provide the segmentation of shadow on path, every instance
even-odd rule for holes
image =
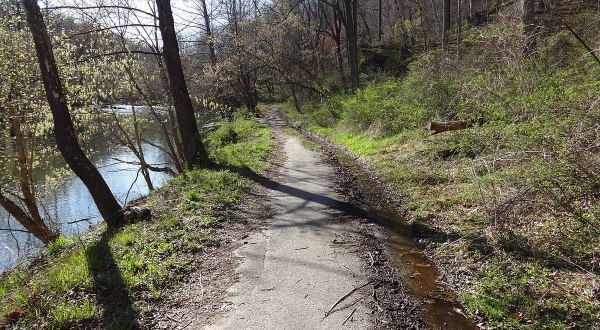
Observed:
[[[357,206],[350,202],[342,201],[323,195],[310,192],[277,182],[259,174],[246,167],[237,167],[226,165],[215,164],[213,168],[228,170],[234,172],[255,182],[277,193],[285,194],[309,201],[314,202],[333,209],[348,215],[365,218],[384,227],[394,233],[405,235],[408,229],[408,226],[398,221],[393,220],[386,217],[379,216],[372,212]],[[299,224],[304,226],[304,223]]]
[[[227,170],[234,172],[255,182],[270,190],[320,204],[350,215],[363,217],[375,222],[389,229],[394,229],[398,230],[401,223],[388,218],[382,217],[370,211],[356,205],[351,202],[338,200],[327,196],[310,192],[281,183],[272,180],[257,173],[246,167],[238,167],[226,165],[215,164],[213,168]],[[293,171],[299,171],[295,169]]]

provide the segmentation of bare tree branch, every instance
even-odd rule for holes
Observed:
[[[138,8],[130,7],[126,6],[110,5],[99,5],[97,6],[55,6],[47,7],[44,9],[51,10],[69,9],[76,10],[82,10],[105,9],[121,9],[138,12],[146,15],[152,17],[156,17],[155,15],[147,11],[142,10]]]

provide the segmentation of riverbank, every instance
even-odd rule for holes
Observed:
[[[253,121],[238,118],[232,123],[226,123],[207,137],[206,142],[212,158],[219,165],[211,169],[190,171],[174,179],[162,188],[135,202],[139,206],[151,208],[153,216],[151,220],[133,224],[112,232],[107,232],[102,225],[81,236],[60,239],[50,245],[31,265],[5,273],[0,278],[0,324],[9,328],[114,328],[151,327],[159,321],[155,317],[162,315],[157,309],[166,292],[177,287],[193,272],[203,266],[202,256],[209,258],[227,237],[228,228],[236,227],[236,234],[251,231],[254,227],[233,216],[235,204],[252,192],[253,182],[245,173],[263,173],[270,168],[269,158],[274,146],[273,134],[269,129]]]

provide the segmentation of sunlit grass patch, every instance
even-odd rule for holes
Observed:
[[[273,135],[270,129],[259,125],[257,122],[239,116],[231,122],[225,122],[214,132],[208,137],[207,142],[213,160],[218,163],[241,168],[245,167],[255,172],[259,172],[265,170],[269,165],[261,155],[265,155],[272,149],[274,141]]]
[[[502,329],[521,328],[535,328],[568,329],[573,327],[591,329],[597,326],[597,317],[600,307],[594,303],[592,297],[576,293],[578,289],[587,292],[583,281],[578,284],[566,284],[561,281],[560,273],[555,270],[543,266],[535,262],[523,262],[515,259],[508,254],[494,254],[483,268],[483,276],[474,283],[474,291],[462,294],[465,305],[472,313],[484,315],[489,319],[491,325]]]
[[[90,320],[96,318],[97,308],[96,304],[87,298],[84,298],[80,301],[58,301],[53,303],[48,313],[54,324],[58,328],[67,327],[73,320]]]

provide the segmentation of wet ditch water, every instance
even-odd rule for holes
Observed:
[[[398,279],[407,288],[410,295],[420,306],[420,314],[423,320],[433,329],[479,329],[470,319],[463,314],[463,309],[458,300],[454,291],[438,281],[441,273],[434,263],[426,257],[411,233],[411,228],[406,222],[406,217],[403,211],[386,198],[385,185],[379,182],[350,155],[343,149],[319,137],[307,132],[302,132],[308,137],[321,145],[325,144],[326,149],[344,166],[348,168],[356,181],[357,187],[364,198],[369,218],[382,227],[384,232],[384,242],[399,271]]]

